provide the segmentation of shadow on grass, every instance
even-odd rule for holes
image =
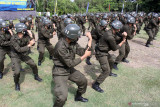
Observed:
[[[48,51],[49,50],[45,51],[44,56],[42,62],[42,64],[43,62],[44,64],[47,57],[50,61],[50,55]]]
[[[33,72],[29,65],[26,65],[25,68],[21,68],[23,69],[20,73],[20,84],[24,82],[25,78],[25,75],[28,74],[32,75],[33,76]],[[33,77],[33,78],[34,78],[35,77]]]
[[[44,58],[45,60],[45,58],[49,58],[50,56],[49,52],[47,51],[49,50],[45,51]]]
[[[132,40],[132,42],[137,43],[137,44],[145,46],[145,43],[141,41],[136,40]]]
[[[8,74],[6,73],[8,73],[10,68],[11,68],[12,63],[10,62],[6,67],[4,70],[3,74],[6,75]]]
[[[51,84],[51,91],[53,98],[52,97],[53,106],[55,101],[54,88],[55,85],[52,79]]]
[[[149,38],[145,37],[140,37],[142,36],[138,37],[139,38],[147,40]]]
[[[97,75],[97,73],[101,73],[101,71],[100,66],[93,64],[90,66],[86,65],[84,66],[84,70],[94,81],[97,77],[96,73]],[[98,67],[98,69],[97,69],[94,67]]]
[[[68,92],[72,94],[73,95],[75,95],[77,91],[77,89],[71,85],[76,84],[74,82],[70,82],[69,80]]]

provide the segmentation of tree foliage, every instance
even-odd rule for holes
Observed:
[[[110,6],[110,10],[113,11],[120,11],[121,13],[123,2],[124,4],[124,11],[127,12],[132,11],[136,11],[136,6],[138,2],[139,8],[138,6],[139,11],[151,12],[149,11],[159,12],[160,8],[160,0],[138,0],[135,2],[130,2],[130,0],[74,0],[74,2],[72,2],[69,0],[57,0],[57,9],[57,13],[61,15],[62,14],[72,13],[70,14],[79,13],[85,13],[86,11],[88,1],[89,3],[89,8],[88,12],[92,13],[101,12],[109,12],[109,4]],[[37,11],[42,12],[51,12],[51,14],[54,14],[55,2],[56,0],[37,0]]]

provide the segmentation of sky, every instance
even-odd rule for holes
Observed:
[[[69,0],[73,2],[75,1],[73,0]]]

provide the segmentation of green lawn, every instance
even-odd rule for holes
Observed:
[[[76,91],[77,86],[71,82],[69,82],[69,87],[68,99],[64,107],[129,107],[128,103],[131,102],[133,106],[131,107],[145,107],[144,104],[149,104],[149,107],[160,107],[160,68],[155,68],[151,66],[150,67],[136,68],[128,67],[123,64],[119,64],[119,71],[112,70],[118,74],[118,78],[111,77],[107,78],[101,86],[105,92],[102,94],[95,91],[88,85],[87,92],[83,96],[89,99],[89,103],[74,102],[74,95]],[[54,84],[52,81],[52,73],[53,61],[48,59],[48,54],[46,51],[45,57],[45,61],[39,69],[39,75],[43,78],[43,82],[40,83],[34,80],[31,70],[26,64],[22,63],[25,72],[21,72],[21,76],[20,80],[21,86],[21,91],[17,92],[14,90],[13,73],[11,69],[10,59],[6,55],[5,66],[5,73],[4,77],[0,82],[0,107],[52,107],[55,97],[53,91]],[[86,75],[90,81],[95,80],[97,72],[93,70]],[[37,65],[38,58],[38,53],[35,46],[32,51],[35,53],[30,55],[34,60]],[[141,34],[137,36],[137,38],[141,37],[148,38],[144,36],[145,32],[141,30]],[[100,67],[97,61],[94,61],[96,65],[91,68],[99,69]],[[84,62],[80,65],[78,65],[77,69],[82,69],[82,72],[85,72],[83,68],[80,67],[85,64]],[[160,37],[158,37],[158,42],[160,39]],[[160,33],[157,35],[160,36]]]

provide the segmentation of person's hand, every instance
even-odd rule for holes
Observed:
[[[127,32],[123,32],[122,35],[125,37],[127,37]]]
[[[26,23],[27,27],[29,24],[27,21]]]
[[[110,28],[106,28],[107,32],[109,29]]]
[[[33,39],[29,42],[28,47],[31,47],[34,43],[35,45],[35,40]]]
[[[33,38],[31,30],[27,30],[28,33],[31,38]]]
[[[86,32],[86,37],[89,37],[87,38],[92,39],[91,33],[90,32]]]
[[[123,38],[123,41],[121,42],[125,43],[126,42],[126,38]]]
[[[87,51],[89,50],[89,46],[88,48],[85,52],[83,56],[81,57],[81,61],[83,61],[83,60],[91,55],[91,51]]]
[[[53,36],[57,34],[56,33],[54,30],[53,35]]]
[[[54,30],[56,28],[54,22],[53,25]]]
[[[8,30],[11,35],[12,37],[13,35],[13,33],[11,29]]]
[[[32,34],[30,30],[27,30],[28,34],[31,35]]]
[[[135,24],[134,25],[135,30],[137,30],[137,28]]]
[[[86,50],[84,55],[87,57],[91,55],[91,51],[88,51],[88,49]]]

